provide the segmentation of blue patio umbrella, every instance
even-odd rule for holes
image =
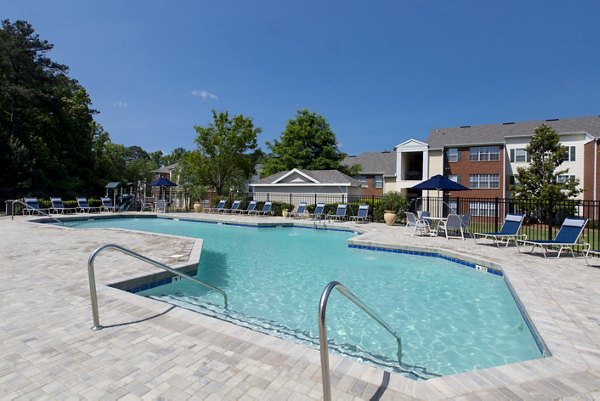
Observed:
[[[179,185],[163,177],[159,177],[159,178],[147,184],[150,186],[157,186],[161,187],[160,190],[161,194],[164,195],[163,188],[164,187],[178,186]],[[164,196],[163,195],[163,200],[164,198]]]
[[[444,176],[438,174],[426,180],[421,183],[411,187],[411,189],[420,190],[426,190],[447,191],[462,191],[470,189],[456,182],[451,180]]]

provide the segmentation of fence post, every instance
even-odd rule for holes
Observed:
[[[548,215],[547,213],[548,219],[547,217],[548,234],[547,239],[552,241],[553,237],[553,232],[552,234],[553,228],[554,215],[553,210],[553,202],[552,198],[549,198],[548,201]]]
[[[315,193],[314,199],[314,203],[316,206],[317,202],[317,193]]]
[[[265,194],[268,195],[266,197],[266,201],[270,201],[270,193]]]
[[[290,193],[289,196],[289,204],[292,205],[292,193]]]
[[[494,221],[495,227],[495,232],[498,232],[499,228],[499,198],[497,197],[495,197],[495,217]]]

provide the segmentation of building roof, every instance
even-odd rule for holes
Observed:
[[[158,173],[169,173],[176,169],[178,167],[179,163],[175,163],[165,166],[163,166],[153,171],[153,172]]]
[[[480,144],[499,144],[504,143],[506,137],[519,136],[531,136],[536,128],[544,124],[552,128],[559,134],[584,132],[596,138],[600,137],[600,116],[589,116],[587,117],[581,117],[557,119],[539,120],[520,122],[507,122],[499,124],[493,124],[473,126],[466,126],[447,128],[436,128],[432,129],[426,141],[431,148],[441,148],[450,146]]]
[[[306,178],[308,183],[312,182],[316,185],[323,184],[347,184],[345,185],[360,187],[360,183],[355,179],[337,170],[315,170],[293,169],[294,170],[279,172],[277,173],[254,182],[250,185],[277,185],[279,181],[295,172],[299,173]],[[293,182],[282,182],[281,185],[293,185]]]
[[[361,174],[382,174],[386,176],[395,176],[396,172],[396,153],[388,151],[386,152],[367,152],[354,156],[348,156],[343,160],[342,164],[348,166],[361,165]]]

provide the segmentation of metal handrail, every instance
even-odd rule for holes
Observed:
[[[426,368],[418,365],[407,364],[402,362],[402,341],[400,336],[376,313],[339,282],[332,280],[324,289],[321,296],[319,304],[319,310],[318,323],[320,350],[321,366],[323,390],[323,397],[325,401],[331,401],[331,387],[329,369],[329,359],[326,323],[326,308],[329,297],[334,288],[336,289],[343,295],[365,312],[378,323],[387,331],[394,336],[397,342],[397,352],[398,360],[401,370],[420,378],[426,378],[440,375],[432,372],[428,372]]]
[[[30,207],[25,203],[22,201],[18,200],[14,200],[12,201],[11,210],[11,220],[15,220],[14,219],[15,212],[14,214],[15,209],[14,207],[15,203],[19,203],[25,206],[26,210],[31,210],[49,217],[54,220],[58,223],[60,224],[64,224],[64,222],[47,213],[40,209],[35,209]]]
[[[326,325],[326,308],[329,297],[333,289],[337,289],[339,292],[365,312],[391,334],[395,337],[398,345],[398,354],[400,359],[402,352],[401,339],[391,327],[369,307],[365,304],[344,286],[340,283],[336,281],[331,281],[324,289],[321,296],[319,304],[318,329],[319,331],[320,351],[323,391],[323,397],[325,401],[331,401],[331,387],[329,369],[329,360],[328,345]]]
[[[98,301],[95,281],[94,266],[94,260],[99,253],[107,249],[114,249],[128,255],[163,269],[171,273],[194,282],[219,293],[224,297],[225,308],[228,308],[228,298],[226,293],[222,290],[207,283],[173,269],[172,268],[154,260],[115,244],[106,244],[93,251],[88,260],[88,275],[92,308],[93,320],[94,325],[91,330],[99,330],[103,328],[99,322]]]

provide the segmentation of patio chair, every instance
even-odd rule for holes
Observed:
[[[225,199],[221,199],[215,207],[212,207],[204,208],[204,212],[205,211],[209,213],[214,213],[218,212],[223,209],[224,209],[226,202],[226,200]]]
[[[448,215],[446,220],[441,220],[438,226],[438,230],[443,230],[445,235],[447,239],[454,238],[460,238],[464,241],[464,225],[463,221],[459,215],[453,213]],[[460,233],[460,236],[456,235],[450,235],[451,232]]]
[[[272,214],[272,202],[270,201],[266,201],[263,206],[262,210],[256,210],[256,208],[253,212],[249,212],[248,214],[261,215]]]
[[[407,221],[406,227],[410,228],[411,226],[413,229],[410,236],[414,236],[419,231],[421,235],[427,235],[431,234],[429,223],[427,221],[417,218],[413,212],[405,212],[406,217]]]
[[[308,215],[314,220],[320,219],[324,218],[325,214],[324,212],[325,206],[325,204],[323,203],[317,203],[317,204],[313,212]]]
[[[337,207],[336,212],[335,214],[326,216],[326,220],[331,220],[342,221],[346,220],[346,216],[347,206],[346,204],[339,204]]]
[[[230,208],[227,209],[225,208],[222,209],[221,212],[226,213],[235,213],[239,208],[241,204],[241,200],[235,200],[232,204]]]
[[[297,218],[301,218],[307,216],[306,207],[307,209],[307,203],[305,202],[300,202],[296,209],[289,213],[287,217]]]
[[[91,207],[88,202],[87,198],[83,197],[77,197],[76,200],[78,205],[77,207],[77,211],[84,213],[95,212],[99,211],[97,207]]]
[[[467,233],[471,236],[472,236],[469,230],[469,226],[471,218],[471,214],[467,213],[466,214],[460,215],[460,217],[462,224],[463,228],[463,232],[466,234]]]
[[[39,203],[37,198],[24,198],[24,201],[25,207],[22,212],[24,215],[43,214],[47,214],[48,210],[40,208]]]
[[[519,239],[527,240],[527,234],[519,234],[520,229],[526,215],[518,214],[507,214],[500,231],[496,232],[474,233],[473,235],[477,244],[481,244],[477,240],[478,238],[483,239],[491,239],[498,248],[503,242],[507,248],[511,240],[516,242]]]
[[[52,197],[50,198],[51,204],[51,206],[49,210],[51,213],[61,214],[68,213],[74,213],[76,210],[76,208],[66,208],[61,198],[59,197]]]
[[[113,212],[115,211],[115,207],[113,204],[112,200],[108,197],[101,197],[102,206],[100,208],[101,211],[109,211]]]
[[[241,209],[239,208],[234,211],[234,213],[237,213],[242,214],[247,213],[249,214],[255,210],[257,203],[257,202],[253,200],[254,201],[250,201],[246,209]]]
[[[354,216],[350,216],[349,219],[350,221],[361,222],[365,222],[363,223],[369,222],[370,218],[368,214],[369,210],[369,206],[368,204],[366,205],[360,205],[357,214]]]
[[[167,204],[166,200],[162,199],[158,199],[155,203],[154,207],[154,211],[157,213],[159,212],[166,213],[167,208]]]
[[[559,258],[563,249],[569,249],[574,257],[574,252],[573,247],[578,245],[582,246],[585,244],[578,242],[589,219],[570,217],[564,220],[559,231],[554,240],[517,240],[516,243],[518,250],[520,252],[519,242],[523,245],[532,245],[531,254],[537,246],[542,249],[545,259],[547,255],[547,249],[553,247],[558,248],[557,258]]]

